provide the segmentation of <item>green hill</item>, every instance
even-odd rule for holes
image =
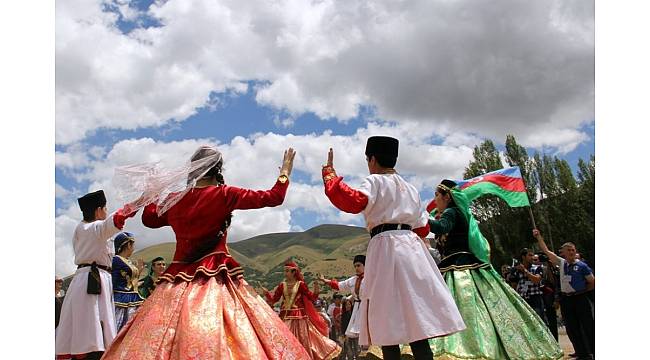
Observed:
[[[169,265],[172,260],[175,250],[176,242],[168,242],[166,243],[154,245],[133,253],[131,257],[132,260],[142,258],[145,262],[149,262],[156,257],[162,256]]]
[[[283,263],[290,258],[297,262],[301,267],[307,281],[313,280],[319,273],[329,278],[334,277],[340,278],[352,275],[354,271],[351,261],[356,254],[365,254],[370,236],[364,228],[341,225],[320,225],[303,232],[275,233],[261,235],[234,243],[229,243],[228,247],[231,254],[245,269],[245,278],[256,288],[260,282],[270,290],[283,279]],[[142,258],[147,262],[158,256],[163,256],[169,264],[172,260],[176,244],[172,242],[155,245],[133,253],[132,259]],[[328,289],[322,289],[324,293]]]
[[[173,242],[154,245],[133,253],[131,258],[134,259],[142,258],[146,263],[156,257],[161,256],[169,263],[172,261],[175,250],[176,243]],[[247,257],[241,254],[237,251],[229,247],[229,250],[232,256],[241,264],[245,267],[252,268],[262,272],[266,271],[265,267],[261,267]]]
[[[292,245],[302,245],[320,252],[325,253],[329,252],[337,248],[346,240],[350,238],[362,235],[367,235],[367,231],[363,228],[343,225],[320,225],[303,232],[277,233],[261,235],[234,243],[230,243],[229,247],[238,251],[243,255],[252,258],[275,251],[281,248],[288,247]]]

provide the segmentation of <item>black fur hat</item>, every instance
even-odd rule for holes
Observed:
[[[78,199],[78,203],[80,208],[82,212],[91,212],[98,208],[104,207],[106,204],[106,198],[103,190],[99,190],[94,192],[89,193],[79,198]]]
[[[384,155],[388,157],[397,158],[398,156],[399,141],[395,138],[384,136],[373,136],[369,138],[368,137],[365,153],[366,156],[379,155]]]

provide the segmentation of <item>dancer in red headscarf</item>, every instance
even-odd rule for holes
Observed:
[[[333,359],[340,353],[341,349],[335,342],[328,338],[328,328],[327,324],[315,309],[313,303],[318,297],[319,291],[318,282],[314,283],[314,292],[310,291],[305,283],[299,268],[294,262],[290,261],[285,264],[285,280],[277,286],[274,293],[262,288],[270,305],[274,304],[283,298],[280,314],[280,318],[284,321],[294,335],[302,344],[309,354],[311,359]]]

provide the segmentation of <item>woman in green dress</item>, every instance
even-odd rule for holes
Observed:
[[[432,351],[436,359],[522,359],[549,360],[562,358],[563,354],[558,342],[552,336],[547,327],[535,312],[503,279],[492,267],[489,262],[489,244],[480,232],[476,221],[469,210],[470,202],[465,194],[456,188],[456,183],[450,180],[444,180],[437,186],[434,200],[436,205],[435,218],[429,220],[430,231],[435,233],[442,259],[438,266],[456,302],[467,328],[463,331],[445,337],[429,339]]]

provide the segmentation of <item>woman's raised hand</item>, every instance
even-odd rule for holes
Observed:
[[[331,148],[330,147],[328,154],[328,158],[326,166],[328,167],[332,167],[333,169],[333,157],[334,157],[333,153],[333,149]]]
[[[282,166],[280,170],[280,175],[284,175],[288,177],[289,177],[292,171],[293,163],[296,151],[291,147],[284,151],[284,154]]]

